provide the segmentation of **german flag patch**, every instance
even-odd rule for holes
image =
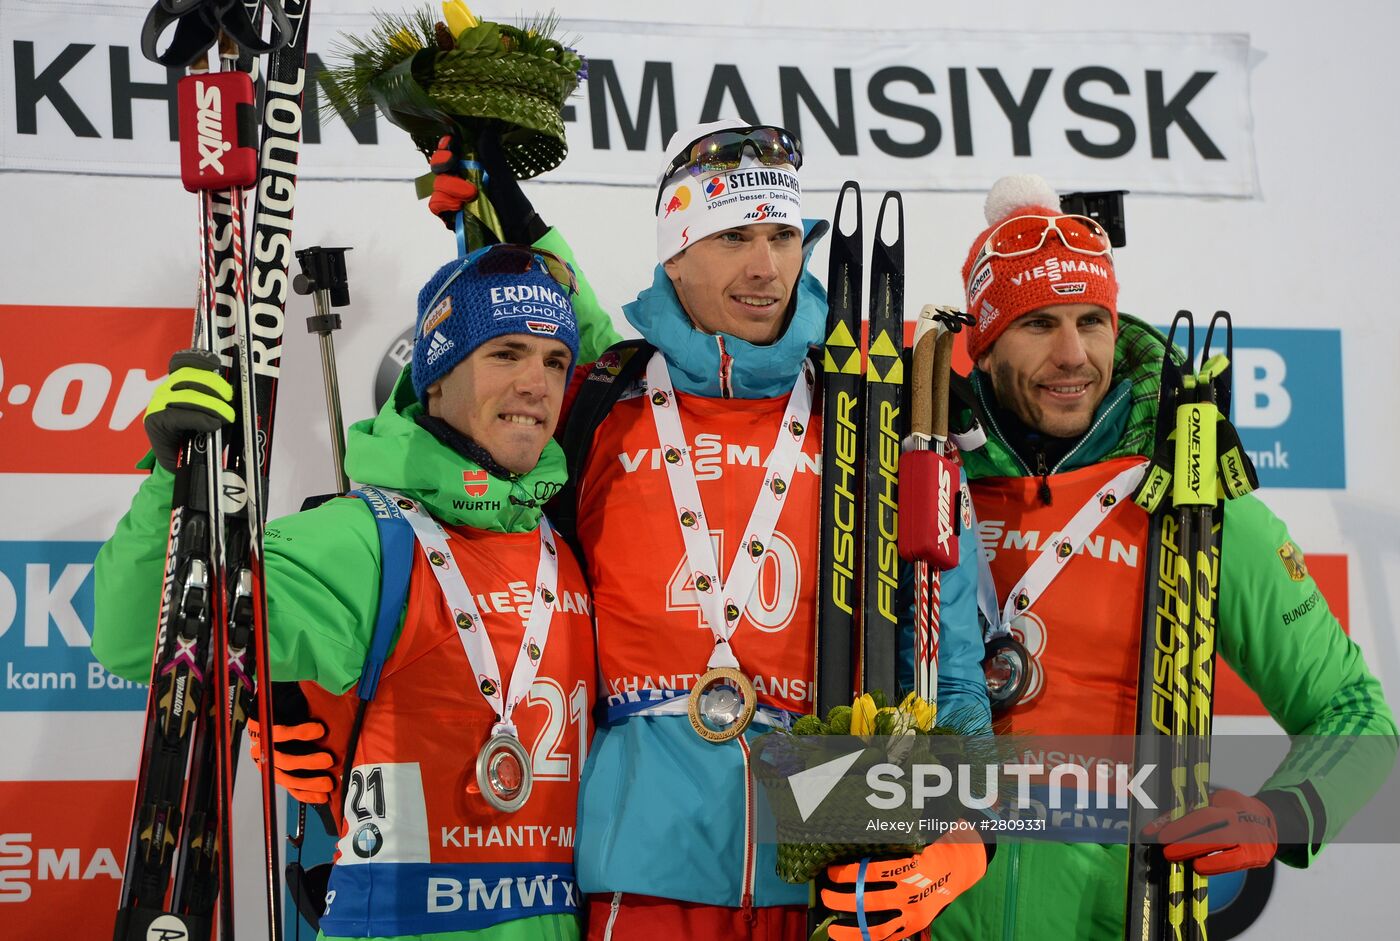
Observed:
[[[1282,546],[1278,548],[1277,553],[1285,569],[1292,580],[1299,582],[1304,581],[1308,575],[1302,552],[1289,540]]]

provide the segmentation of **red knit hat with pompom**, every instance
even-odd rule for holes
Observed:
[[[1089,303],[1108,309],[1117,332],[1117,284],[1112,259],[1106,255],[1088,255],[1068,249],[1055,232],[1047,233],[1043,244],[1034,252],[1009,258],[993,257],[978,265],[988,237],[1007,220],[1021,216],[1054,217],[1057,226],[1088,242],[1092,239],[1087,225],[1058,211],[1059,197],[1043,178],[1033,175],[1012,175],[996,181],[985,202],[985,215],[989,225],[974,239],[962,269],[968,313],[976,319],[968,340],[968,353],[975,363],[1015,319],[1040,308],[1065,303]]]

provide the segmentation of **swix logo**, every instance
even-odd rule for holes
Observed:
[[[722,478],[725,466],[742,466],[765,467],[770,456],[762,451],[759,445],[743,445],[725,442],[722,434],[702,433],[695,436],[693,445],[689,451],[698,481]],[[617,458],[627,474],[634,473],[645,468],[655,471],[663,469],[666,458],[665,449],[658,447],[617,454]],[[820,455],[803,453],[798,456],[797,470],[803,473],[820,474]]]
[[[479,498],[485,496],[489,487],[489,476],[486,470],[463,471],[464,489],[468,496]]]
[[[953,547],[955,510],[953,504],[953,495],[956,489],[948,463],[940,460],[939,465],[939,501],[937,517],[938,534],[937,539],[940,552],[947,556],[951,556]]]
[[[978,537],[989,560],[995,559],[999,551],[1008,550],[1036,553],[1048,546],[1054,548],[1064,540],[1062,534],[1055,532],[1042,533],[1037,530],[1024,531],[1007,528],[1004,520],[979,519],[977,525]],[[1139,547],[1114,538],[1108,539],[1100,534],[1089,537],[1075,554],[1086,554],[1093,558],[1106,561],[1112,564],[1125,564],[1131,567],[1139,566]]]
[[[168,353],[188,345],[192,318],[190,309],[102,308],[0,305],[0,473],[65,474],[130,474],[149,446],[140,420],[153,393],[166,374]]]
[[[1106,279],[1110,276],[1108,268],[1104,265],[1084,258],[1076,258],[1062,259],[1052,256],[1043,263],[1009,276],[1013,285],[1020,286],[1033,280],[1044,279],[1054,282],[1062,279],[1066,273],[1083,273]]]
[[[197,80],[195,88],[197,111],[197,140],[200,158],[199,171],[202,175],[207,168],[222,176],[225,172],[222,157],[233,149],[234,143],[224,138],[222,115],[222,97],[219,87]]]
[[[122,873],[112,849],[105,847],[93,849],[75,846],[55,847],[41,845],[36,848],[36,833],[0,833],[0,903],[24,903],[32,898],[35,882],[54,880],[114,880],[119,883]]]

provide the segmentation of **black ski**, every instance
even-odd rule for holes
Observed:
[[[206,190],[186,164],[181,170],[188,188],[198,190],[201,216],[200,289],[194,344],[217,354],[235,393],[236,425],[187,444],[176,477],[164,594],[133,821],[115,938],[145,938],[151,925],[195,939],[208,938],[218,896],[221,937],[233,938],[231,835],[233,773],[242,730],[255,703],[265,728],[273,727],[269,697],[254,697],[255,687],[269,689],[261,544],[290,250],[289,234],[300,138],[308,0],[290,0],[286,20],[274,9],[280,39],[294,43],[275,52],[264,91],[262,141],[247,141],[251,114],[240,114],[239,148],[251,144],[258,174],[226,189]],[[271,763],[265,763],[262,781],[270,938],[281,938],[278,832]],[[256,183],[258,193],[250,265],[245,264],[244,184]],[[247,71],[256,61],[220,38],[224,72]],[[209,126],[221,131],[201,107],[197,132],[203,145]],[[256,24],[259,3],[243,4]]]
[[[825,716],[831,708],[851,703],[858,675],[855,636],[856,615],[863,556],[858,512],[862,495],[859,469],[863,427],[862,364],[860,317],[863,282],[863,217],[859,184],[847,181],[840,192],[835,211],[829,260],[827,329],[823,355],[823,427],[820,550],[818,570],[818,620],[816,634],[816,715]],[[848,197],[855,223],[849,232],[841,231]]]
[[[901,431],[901,401],[904,378],[903,359],[904,227],[902,199],[898,192],[887,192],[880,206],[872,249],[868,354],[866,360],[864,418],[864,554],[861,673],[863,691],[884,690],[889,702],[899,702],[897,659],[898,649],[898,471]],[[890,212],[891,240],[886,242],[886,212]]]

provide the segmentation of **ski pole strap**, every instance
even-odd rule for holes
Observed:
[[[141,44],[143,55],[150,60],[166,66],[186,68],[208,52],[222,30],[246,53],[261,55],[284,47],[290,40],[292,31],[280,0],[263,0],[263,5],[273,16],[273,32],[270,41],[262,41],[259,29],[242,0],[160,0],[151,9],[142,27]],[[164,52],[155,51],[160,37],[171,24],[175,24],[175,32],[170,44]]]
[[[865,892],[867,872],[871,857],[863,857],[860,861],[859,865],[855,892],[856,912],[858,924],[863,941],[871,941],[865,905]]]
[[[411,525],[391,495],[377,488],[365,485],[349,494],[363,500],[374,516],[380,542],[381,572],[380,597],[374,630],[358,687],[359,698],[367,702],[374,698],[381,673],[407,598],[411,573],[415,536]]]
[[[1230,421],[1222,413],[1217,424],[1216,437],[1218,453],[1218,479],[1223,496],[1227,499],[1234,499],[1249,493],[1258,488],[1259,484],[1256,469],[1244,449],[1236,430]]]

